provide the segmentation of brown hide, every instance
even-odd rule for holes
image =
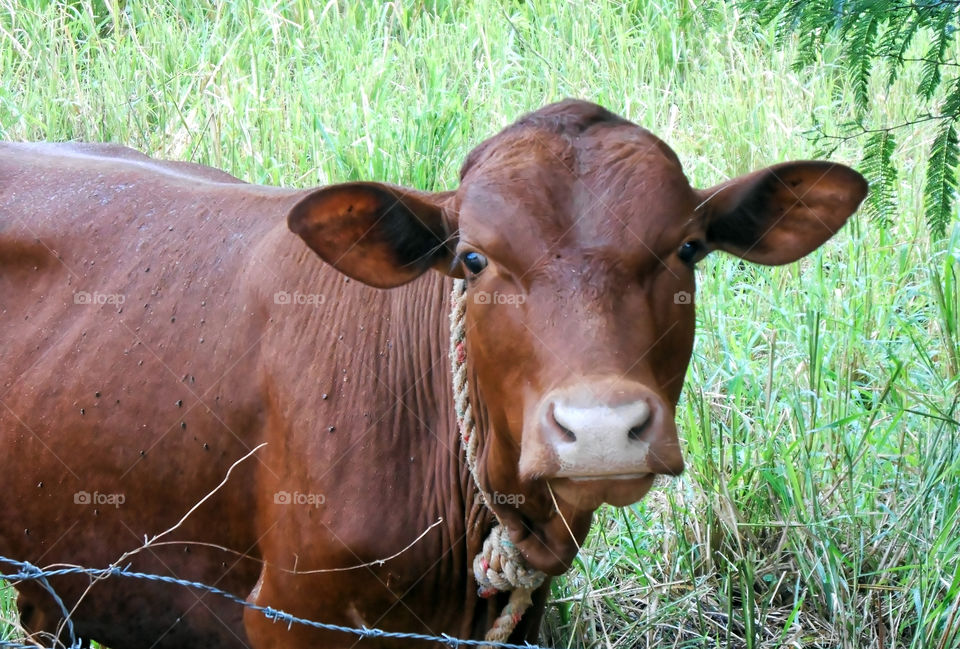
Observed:
[[[102,568],[175,524],[234,468],[228,481],[161,541],[122,560],[133,568],[207,583],[298,616],[336,624],[480,638],[506,599],[479,600],[469,566],[494,520],[479,504],[459,447],[447,359],[450,276],[468,278],[467,360],[480,434],[480,476],[497,512],[532,565],[553,575],[568,569],[600,503],[626,504],[642,498],[656,474],[683,470],[673,414],[693,344],[694,263],[715,248],[761,263],[788,263],[816,248],[841,227],[866,193],[862,177],[845,167],[819,162],[785,163],[700,192],[690,188],[674,152],[651,134],[593,104],[568,100],[533,113],[477,147],[464,165],[459,189],[435,194],[375,183],[351,183],[306,191],[253,186],[201,165],[156,161],[124,148],[105,145],[0,144],[0,554],[42,565],[65,563]],[[88,587],[85,577],[51,580],[73,613],[77,634],[113,647],[350,647],[355,637],[273,623],[216,597],[177,586],[112,578]],[[36,632],[59,633],[59,609],[35,583],[17,585],[23,625]],[[543,587],[512,638],[534,640],[548,586]],[[371,639],[360,646],[412,646]]]

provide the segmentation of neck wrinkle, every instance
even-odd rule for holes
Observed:
[[[422,458],[430,473],[421,485],[411,485],[415,489],[426,488],[423,498],[423,510],[426,515],[421,524],[427,526],[442,517],[444,522],[439,528],[444,536],[441,546],[443,557],[438,565],[438,576],[449,579],[438,592],[448,592],[452,585],[461,581],[462,594],[457,595],[462,637],[482,638],[497,615],[496,606],[488,606],[501,598],[482,599],[477,596],[477,584],[473,575],[473,559],[482,549],[483,542],[494,521],[493,515],[476,496],[477,491],[465,459],[454,408],[451,364],[448,353],[450,341],[450,319],[452,279],[439,273],[431,273],[430,277],[396,289],[400,317],[410,325],[410,342],[417,345],[422,352],[409,355],[412,376],[425,377],[417,381],[405,401],[416,405],[415,417],[432,426],[418,428],[425,437],[421,448],[432,448],[432,454]],[[476,404],[475,379],[471,377],[471,402]],[[466,611],[474,611],[472,616],[462,615]]]

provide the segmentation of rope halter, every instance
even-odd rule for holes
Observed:
[[[470,401],[465,342],[466,284],[464,280],[454,279],[451,297],[450,332],[450,355],[456,418],[468,468],[481,501],[497,517],[497,523],[484,542],[482,551],[474,559],[473,566],[475,579],[479,585],[478,594],[486,599],[500,592],[510,592],[510,599],[484,638],[489,642],[506,642],[525,612],[532,603],[531,594],[544,582],[545,574],[528,566],[518,548],[510,541],[507,529],[489,504],[490,500],[480,484],[477,466],[478,435]]]

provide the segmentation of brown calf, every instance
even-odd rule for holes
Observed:
[[[569,100],[534,112],[478,146],[466,159],[457,190],[434,194],[375,183],[350,183],[306,191],[252,186],[204,166],[157,161],[113,145],[0,145],[0,554],[44,565],[63,563],[102,567],[171,526],[223,480],[231,466],[262,442],[267,444],[235,467],[226,483],[162,540],[124,559],[135,569],[210,583],[267,606],[325,622],[482,638],[507,598],[480,599],[469,567],[495,519],[476,497],[458,437],[447,357],[451,277],[467,278],[465,363],[478,438],[478,475],[494,510],[530,566],[555,576],[568,569],[600,503],[623,505],[642,499],[657,473],[676,475],[684,469],[673,416],[694,340],[694,264],[715,248],[761,264],[788,264],[817,248],[839,230],[867,193],[863,177],[846,167],[825,162],[783,163],[702,191],[691,188],[672,149],[648,132],[594,104]],[[70,608],[78,635],[114,647],[350,647],[355,637],[274,623],[219,599],[176,586],[111,578],[91,586],[84,577],[51,580]],[[18,585],[22,623],[37,634],[58,632],[59,610],[36,583]],[[544,584],[512,638],[534,640],[548,585]],[[370,639],[361,646],[401,646]]]

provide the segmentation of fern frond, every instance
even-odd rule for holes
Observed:
[[[873,66],[875,42],[879,25],[876,17],[870,16],[866,16],[854,26],[850,48],[857,54],[853,59],[853,84],[854,98],[858,116],[862,116],[866,112],[869,102],[869,83]]]
[[[862,159],[861,171],[867,179],[870,186],[870,192],[864,209],[872,220],[885,227],[891,223],[895,207],[897,175],[897,170],[893,162],[893,154],[896,148],[895,138],[890,130],[884,130],[872,135],[867,141]]]
[[[836,22],[832,0],[814,0],[809,2],[798,3],[801,12],[798,28],[794,30],[799,34],[799,43],[798,54],[793,66],[794,71],[798,71],[806,66],[815,64],[822,52],[827,35],[835,28]]]
[[[887,28],[876,49],[876,54],[887,59],[889,68],[886,84],[887,88],[891,88],[904,68],[904,55],[911,44],[923,20],[915,14],[907,12],[905,8],[893,8],[887,22]]]
[[[960,76],[956,76],[950,85],[950,89],[947,94],[941,109],[941,114],[955,116],[960,116]]]
[[[952,12],[944,12],[938,18],[935,25],[934,41],[925,54],[922,69],[921,80],[918,86],[918,94],[926,100],[930,99],[934,94],[941,81],[941,71],[944,61],[944,57],[948,43],[952,38],[954,31],[949,22],[952,18]]]
[[[932,146],[930,160],[927,167],[924,197],[925,211],[930,229],[936,235],[943,236],[950,219],[956,196],[958,159],[960,155],[955,120],[948,120],[943,125]]]

